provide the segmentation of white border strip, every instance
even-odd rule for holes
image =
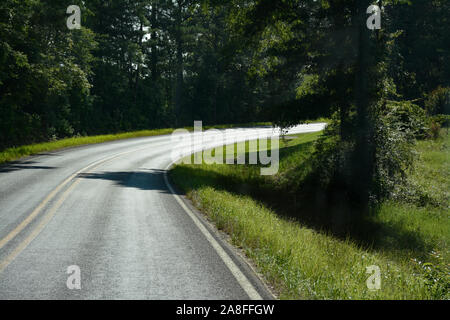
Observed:
[[[182,199],[176,193],[170,183],[168,177],[168,171],[173,165],[177,161],[174,161],[167,166],[164,176],[166,184],[172,194],[180,205],[193,221],[212,246],[233,275],[235,277],[239,284],[249,297],[252,300],[264,300],[247,278],[222,247],[211,234],[207,229],[199,220],[189,207],[188,208]]]

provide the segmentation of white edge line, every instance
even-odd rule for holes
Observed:
[[[247,278],[222,247],[195,215],[190,208],[188,208],[182,199],[177,195],[169,181],[167,173],[168,171],[178,160],[170,163],[167,167],[164,175],[166,184],[172,194],[180,205],[193,221],[209,242],[233,275],[235,277],[239,284],[249,297],[252,300],[264,300]]]
[[[177,162],[187,156],[192,155],[191,151],[186,154],[182,154],[177,160],[173,161],[166,167],[164,175],[166,185],[176,200],[203,234],[212,246],[246,293],[251,300],[264,300],[247,278],[222,247],[192,211],[184,202],[179,195],[177,195],[169,181],[168,176],[168,170]],[[322,127],[319,129],[313,128],[310,132],[315,132],[322,131],[327,124],[325,123],[315,124]],[[194,150],[194,154],[203,150]],[[301,132],[303,133],[309,133],[308,132]]]

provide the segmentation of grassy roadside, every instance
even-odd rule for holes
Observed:
[[[299,206],[286,204],[284,185],[292,181],[292,167],[304,168],[294,179],[301,180],[308,171],[308,155],[312,152],[318,133],[298,135],[294,140],[280,140],[280,171],[276,176],[260,177],[258,166],[234,165],[179,165],[172,170],[171,177],[176,184],[183,189],[198,208],[221,230],[229,234],[234,245],[242,248],[281,299],[449,299],[449,245],[450,229],[448,203],[448,194],[450,179],[448,170],[449,150],[449,135],[439,141],[420,141],[417,147],[420,158],[417,164],[419,170],[410,178],[438,201],[436,206],[424,206],[395,202],[387,202],[378,207],[378,214],[371,218],[370,241],[363,242],[349,234],[345,239],[304,222],[301,218],[302,212],[294,212]],[[380,266],[382,279],[381,290],[371,291],[367,288],[366,281],[370,275],[366,274],[366,268],[372,265]],[[286,211],[290,211],[291,215],[286,215]]]
[[[116,134],[92,136],[67,138],[55,141],[41,143],[10,148],[0,152],[0,164],[16,160],[28,156],[44,152],[47,152],[70,147],[93,144],[118,140],[142,137],[147,137],[159,135],[169,134],[173,132],[173,129],[159,129],[155,130],[148,130],[133,132]]]
[[[126,139],[170,134],[175,130],[171,128],[163,129],[146,130],[133,132],[94,136],[76,137],[41,143],[10,148],[0,151],[0,164],[20,159],[24,157],[65,148],[86,145],[94,144],[118,140],[122,140]],[[228,125],[208,126],[204,127],[204,131],[211,128],[221,129],[241,127],[246,127],[267,125],[271,126],[271,123],[266,122],[262,123],[258,123],[236,124]],[[186,130],[193,131],[193,127],[186,127]]]

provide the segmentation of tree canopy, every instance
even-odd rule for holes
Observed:
[[[191,125],[194,120],[201,120],[206,124],[240,123],[270,121],[285,127],[320,117],[331,117],[336,120],[329,130],[339,143],[331,149],[334,157],[342,153],[345,160],[336,158],[332,175],[365,200],[371,195],[360,190],[373,190],[372,182],[380,178],[381,173],[392,175],[391,169],[399,173],[405,164],[400,156],[396,163],[378,154],[387,146],[381,141],[401,141],[388,136],[386,128],[405,133],[405,123],[413,123],[410,117],[427,111],[430,115],[448,114],[450,77],[448,20],[450,4],[447,0],[363,0],[233,0],[229,1],[207,0],[198,1],[186,0],[3,0],[0,6],[0,147],[4,148],[65,137],[155,128]],[[367,26],[367,8],[375,4],[381,8],[381,30],[370,30]],[[66,25],[68,5],[78,5],[81,10],[81,28],[71,30]],[[403,125],[386,126],[386,117],[403,121]]]

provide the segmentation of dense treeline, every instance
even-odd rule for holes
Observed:
[[[387,1],[327,0],[255,0],[210,1],[174,0],[3,0],[0,5],[0,148],[71,136],[189,125],[195,120],[203,120],[205,124],[244,123],[255,121],[270,121],[286,126],[321,116],[332,117],[334,121],[318,148],[320,155],[316,158],[321,180],[339,190],[351,190],[343,196],[366,204],[370,197],[381,197],[391,192],[410,162],[407,145],[413,138],[426,136],[430,127],[436,133],[446,120],[441,114],[449,114],[450,63],[448,22],[450,2],[443,0],[393,0]],[[381,30],[369,30],[366,25],[368,6],[374,3],[383,8]],[[81,29],[69,30],[66,25],[68,5],[78,5],[81,9]],[[433,122],[425,117],[434,116]]]
[[[0,148],[69,136],[188,125],[195,119],[202,119],[206,124],[227,123],[243,123],[263,119],[253,92],[258,91],[257,84],[246,77],[250,64],[249,53],[242,52],[226,26],[230,11],[228,7],[200,5],[197,1],[130,0],[110,1],[4,0],[0,5]],[[80,6],[82,15],[81,30],[68,30],[66,8],[73,4]]]
[[[306,201],[317,200],[317,209],[326,206],[341,215],[343,220],[369,211],[372,205],[387,197],[397,197],[410,201],[426,201],[420,191],[408,184],[407,174],[414,160],[413,145],[416,139],[439,135],[440,127],[448,124],[450,101],[450,59],[448,24],[450,5],[449,1],[367,0],[300,1],[236,1],[233,5],[233,27],[254,46],[255,72],[263,82],[265,97],[260,104],[269,111],[271,120],[282,125],[294,124],[308,117],[331,114],[333,121],[317,145],[313,162],[314,172],[298,190],[305,195],[305,189],[312,191]],[[369,5],[377,4],[381,9],[381,29],[369,30],[367,23]]]

